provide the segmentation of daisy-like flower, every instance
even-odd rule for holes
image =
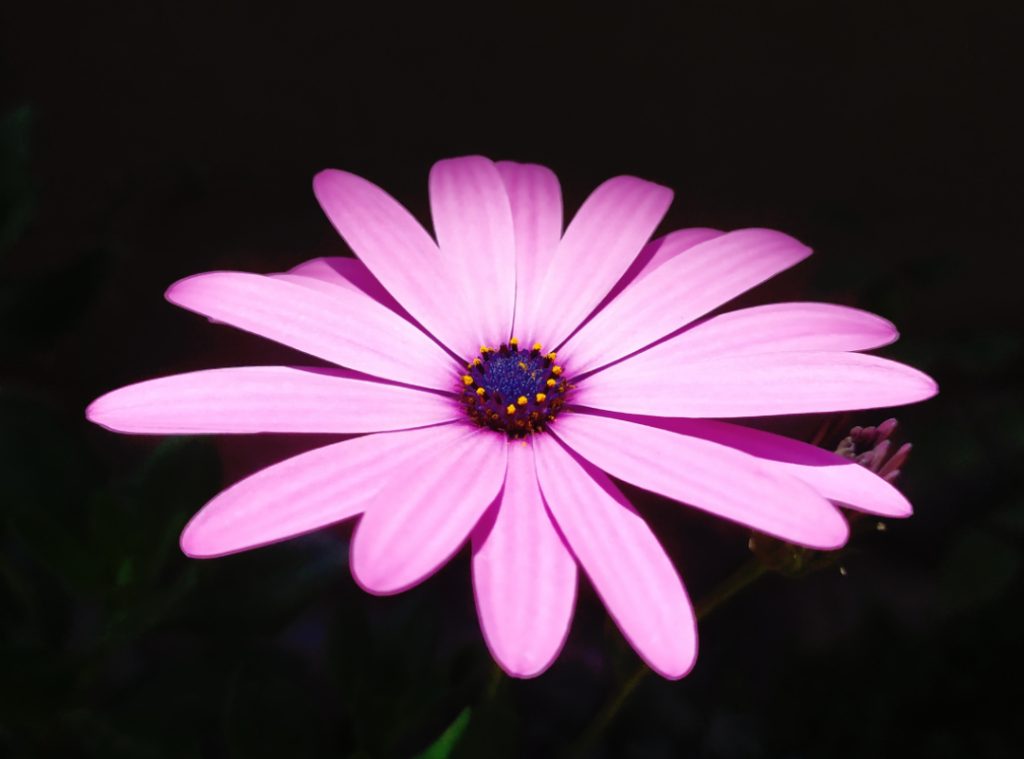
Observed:
[[[817,549],[838,549],[849,535],[838,505],[886,517],[908,517],[912,506],[885,480],[857,463],[802,442],[732,424],[720,419],[887,407],[929,398],[936,383],[911,367],[859,352],[891,343],[898,335],[891,322],[860,310],[821,303],[782,303],[705,316],[743,292],[806,258],[812,251],[789,236],[765,229],[683,229],[648,242],[672,201],[670,189],[630,176],[613,177],[594,190],[564,230],[559,182],[548,168],[472,156],[440,161],[429,174],[435,241],[399,203],[374,184],[345,171],[325,170],[314,179],[314,194],[357,258],[317,258],[279,275],[221,271],[187,277],[167,290],[170,302],[209,318],[268,338],[343,368],[268,366],[211,369],[141,382],[106,394],[89,406],[87,418],[114,431],[148,434],[259,433],[338,433],[359,435],[267,467],[220,493],[194,516],[181,535],[182,550],[191,557],[217,557],[273,543],[360,515],[350,550],[355,581],[372,594],[393,594],[419,584],[471,541],[473,583],[481,627],[493,657],[511,676],[532,677],[549,667],[565,642],[575,603],[578,569],[584,571],[621,631],[648,666],[667,678],[681,678],[692,668],[698,648],[694,614],[680,578],[652,531],[614,483],[615,478],[789,542]]]

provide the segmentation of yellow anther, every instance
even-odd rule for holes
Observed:
[[[473,367],[482,365],[482,360],[478,357],[474,358],[472,362],[468,365],[468,369]]]
[[[546,395],[543,393],[537,393],[535,397],[537,403],[543,403],[546,399]]]
[[[518,338],[514,337],[512,337],[509,342],[510,346],[517,346],[519,342]]]
[[[519,396],[516,402],[518,406],[525,406],[528,402],[528,398],[525,396]]]
[[[552,388],[553,388],[557,385],[557,381],[553,378],[549,378],[546,382],[547,387]]]
[[[553,362],[556,358],[557,356],[556,352],[553,351],[548,353],[545,357],[549,360]]]
[[[538,342],[533,344],[532,349],[532,350],[537,351],[539,352],[542,348],[542,344]]]
[[[512,415],[516,412],[516,408],[514,404],[509,404],[506,408],[506,412],[508,415]]]
[[[520,361],[521,362],[517,362],[518,367],[524,371],[528,370],[528,366],[524,362]]]
[[[465,383],[464,384],[468,386],[473,384],[474,380],[472,376],[468,375],[463,375],[461,380]]]
[[[478,389],[477,387],[476,393],[478,396],[482,397],[484,396],[486,392],[484,388],[483,387],[479,387]]]
[[[555,376],[559,376],[561,375],[563,370],[561,366],[557,365],[553,365],[551,370],[552,372]]]
[[[492,351],[493,349],[483,344],[480,348],[480,352],[481,354],[485,354]]]

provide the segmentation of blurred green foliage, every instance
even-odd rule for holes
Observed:
[[[25,230],[32,216],[36,201],[36,191],[30,168],[30,144],[33,113],[29,106],[23,106],[9,110],[0,116],[0,256],[4,255]]]

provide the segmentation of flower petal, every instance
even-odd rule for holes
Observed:
[[[451,397],[402,386],[372,381],[342,370],[272,366],[213,369],[163,377],[123,387],[102,396],[90,405],[85,414],[92,421],[114,431],[149,434],[263,433],[359,433],[411,428],[455,420],[462,416],[457,402]]]
[[[549,435],[534,436],[537,472],[545,502],[566,540],[622,633],[649,666],[664,677],[677,680],[687,674],[695,662],[697,650],[697,634],[694,613],[679,576],[650,528],[608,477],[590,464],[574,456]]]
[[[411,321],[412,319],[359,259],[345,257],[322,257],[301,263],[287,272],[273,274],[269,276],[306,285],[327,293],[335,293],[334,288],[339,287],[364,293]]]
[[[555,174],[544,166],[503,161],[496,164],[506,188],[512,213],[516,253],[516,296],[513,334],[518,334],[529,340],[537,331],[535,308],[541,286],[562,234],[563,208],[560,185]]]
[[[639,278],[581,328],[563,347],[562,353],[570,359],[574,372],[583,372],[611,362],[636,351],[671,333],[807,257],[812,251],[794,239],[778,232],[761,229],[746,229],[724,234],[694,246],[683,254],[672,257],[658,267],[657,274]]]
[[[616,418],[582,414],[564,414],[557,421],[557,435],[573,450],[614,477],[787,541],[817,549],[834,549],[844,544],[849,534],[848,526],[837,509],[805,483],[777,468],[766,467],[755,457],[718,443]]]
[[[653,240],[644,246],[624,274],[604,299],[599,307],[598,312],[632,283],[648,275],[666,261],[696,245],[724,234],[721,230],[696,227],[676,230]]]
[[[706,360],[680,363],[672,360],[671,351],[661,351],[670,341],[600,371],[581,382],[572,399],[575,404],[614,412],[673,417],[746,417],[876,408],[901,405],[926,399],[938,393],[936,383],[926,375],[906,365],[870,355],[838,352],[789,352],[749,355],[732,355]]]
[[[651,418],[637,418],[633,421],[718,443],[757,457],[761,465],[771,470],[788,473],[806,483],[822,496],[859,511],[889,517],[909,517],[912,512],[912,506],[897,488],[867,468],[839,455],[807,443],[767,432],[724,422],[692,419]]]
[[[533,453],[529,445],[509,445],[504,488],[499,498],[473,531],[473,582],[479,619],[489,648],[496,660],[507,673],[515,677],[534,677],[547,669],[558,655],[568,634],[576,595],[576,563],[552,522],[543,502],[537,480]]]
[[[623,274],[652,234],[667,210],[673,194],[668,188],[630,176],[619,176],[604,182],[586,200],[568,226],[548,269],[538,300],[535,312],[538,316],[536,335],[522,337],[530,341],[536,340],[553,347],[559,346],[601,301]]]
[[[709,240],[723,236],[726,232],[713,228],[696,227],[677,230],[663,237],[665,244],[658,246],[646,259],[644,264],[635,279],[642,279],[657,269],[663,264],[695,246]]]
[[[898,332],[892,322],[863,310],[833,304],[806,302],[790,302],[753,307],[720,314],[698,323],[676,336],[652,348],[666,365],[678,365],[683,363],[733,355],[776,353],[794,351],[859,351],[880,347],[894,342],[898,337]]]
[[[436,428],[370,435],[340,442],[299,455],[262,470],[226,489],[204,506],[185,527],[180,540],[182,551],[193,558],[213,558],[269,544],[310,532],[362,513],[385,483],[403,475],[408,466],[419,454],[433,446],[437,436]]]
[[[352,545],[351,564],[354,577],[365,590],[376,594],[393,594],[414,586],[438,569],[457,551],[499,491],[504,480],[507,458],[507,440],[491,431],[459,424],[435,427],[433,445],[387,484],[376,496],[374,508],[368,511],[356,529]]]
[[[507,340],[511,333],[516,287],[516,251],[511,208],[503,180],[493,162],[481,156],[468,156],[439,161],[432,167],[429,177],[430,202],[436,237],[448,274],[448,280],[461,292],[465,318],[474,334],[473,342],[449,346],[463,357],[475,356],[480,345]]]
[[[348,172],[330,169],[317,173],[313,183],[314,192],[321,206],[335,228],[374,276],[414,318],[443,343],[454,350],[474,338],[458,300],[459,296],[448,285],[437,246],[416,219],[392,197],[371,182]]]
[[[394,381],[451,391],[456,364],[444,350],[418,329],[367,295],[339,288],[336,293],[329,295],[295,283],[260,275],[240,272],[211,272],[186,278],[171,286],[166,295],[168,300],[184,308],[343,366]]]

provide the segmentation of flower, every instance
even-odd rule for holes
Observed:
[[[672,201],[670,189],[628,175],[608,179],[589,196],[563,232],[560,184],[548,168],[471,156],[440,161],[430,171],[429,190],[436,242],[399,203],[374,184],[345,171],[325,170],[314,178],[315,197],[358,258],[321,258],[273,275],[223,271],[195,275],[171,285],[166,297],[176,305],[307,353],[345,369],[272,366],[211,369],[146,381],[105,394],[87,409],[88,419],[115,431],[150,434],[303,432],[360,434],[265,468],[222,492],[196,514],[181,535],[182,550],[191,557],[215,557],[273,543],[360,515],[350,551],[353,576],[371,594],[396,594],[425,580],[470,540],[473,584],[483,634],[495,659],[511,676],[532,677],[549,667],[565,641],[575,602],[578,567],[584,571],[623,634],[650,667],[667,678],[682,678],[694,664],[697,646],[694,613],[678,574],[650,529],[613,482],[613,477],[801,546],[831,550],[844,544],[849,528],[836,504],[887,517],[909,516],[912,507],[890,483],[850,460],[816,447],[719,419],[884,407],[927,399],[937,391],[934,381],[910,367],[860,352],[890,343],[898,336],[891,322],[860,310],[821,303],[780,303],[706,316],[741,293],[808,257],[810,249],[787,235],[764,229],[682,229],[648,242]]]

